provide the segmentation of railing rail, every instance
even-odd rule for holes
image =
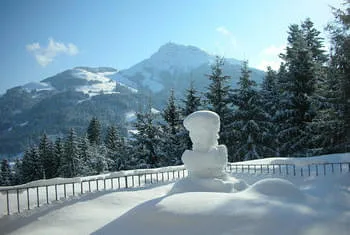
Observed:
[[[109,190],[116,190],[132,188],[138,188],[153,184],[169,182],[185,177],[188,173],[184,166],[178,166],[176,167],[169,167],[154,169],[148,169],[116,172],[101,176],[64,179],[60,181],[50,180],[37,182],[33,182],[23,185],[4,187],[0,187],[0,216],[9,215],[18,213],[58,201],[82,195],[88,193]],[[245,164],[227,163],[226,171],[232,174],[262,174],[292,177],[293,176],[307,177],[314,176],[322,176],[346,173],[350,172],[350,162],[340,162],[338,163],[296,164]]]

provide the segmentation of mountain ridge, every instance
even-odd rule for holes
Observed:
[[[154,109],[162,110],[168,99],[170,89],[175,89],[176,98],[182,98],[191,81],[195,82],[196,89],[203,93],[210,82],[206,75],[210,74],[211,64],[215,61],[215,57],[196,47],[167,43],[148,58],[127,69],[118,71],[117,69],[108,67],[96,67],[78,66],[61,72],[43,79],[39,82],[33,82],[12,88],[0,97],[0,148],[0,154],[15,154],[24,150],[28,145],[37,143],[40,135],[44,132],[51,136],[57,136],[67,132],[70,127],[75,128],[78,133],[84,133],[92,117],[98,117],[103,126],[116,125],[123,127],[122,131],[125,135],[130,127],[130,113],[134,113],[144,107],[151,98]],[[241,65],[240,60],[230,59],[225,59],[224,74],[232,76],[230,85],[234,87],[239,80]],[[252,68],[252,79],[260,83],[264,76],[264,72]]]

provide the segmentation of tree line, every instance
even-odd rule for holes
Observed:
[[[229,75],[223,73],[224,59],[218,57],[212,66],[210,74],[206,75],[211,82],[204,92],[197,91],[192,81],[182,100],[177,100],[172,89],[165,108],[160,113],[154,112],[151,104],[136,113],[135,132],[127,139],[116,126],[109,127],[103,141],[101,137],[101,126],[97,118],[92,119],[84,136],[77,136],[73,128],[64,139],[58,138],[52,143],[46,134],[42,135],[39,145],[30,147],[25,153],[22,160],[17,160],[13,171],[9,170],[8,162],[4,159],[1,165],[0,183],[3,185],[16,184],[44,178],[63,177],[72,177],[85,175],[98,174],[102,172],[141,168],[149,168],[181,164],[181,156],[184,150],[191,149],[191,142],[182,124],[183,119],[192,112],[203,109],[208,109],[218,113],[221,119],[220,142],[228,147],[229,161],[241,161],[268,157],[305,156],[344,152],[350,152],[350,39],[349,34],[350,20],[349,0],[345,4],[346,10],[334,9],[335,20],[326,27],[331,39],[330,50],[327,55],[323,48],[324,40],[309,18],[299,24],[290,25],[288,29],[287,47],[280,57],[283,61],[277,71],[268,66],[265,78],[260,86],[251,79],[247,60],[242,63],[240,79],[237,84],[233,84]]]

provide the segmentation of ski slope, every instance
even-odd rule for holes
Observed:
[[[276,175],[244,173],[234,174],[232,176],[245,181],[250,185],[247,189],[234,193],[192,192],[167,195],[174,183],[165,184],[121,191],[98,192],[84,195],[78,199],[55,203],[48,206],[19,215],[6,216],[0,219],[0,234],[53,234],[124,234],[128,235],[137,234],[164,235],[187,234],[210,235],[214,234],[229,235],[251,235],[255,234],[264,235],[284,234],[289,235],[324,235],[328,234],[341,235],[348,235],[350,230],[350,174],[348,168],[344,168],[341,173],[330,174],[307,177],[288,175]],[[289,163],[308,164],[315,162],[350,162],[350,154],[337,154],[313,158],[297,159],[290,158],[286,159],[274,158],[259,160],[258,164],[265,164],[285,160]]]

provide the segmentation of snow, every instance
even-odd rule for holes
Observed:
[[[134,121],[136,119],[136,115],[135,111],[129,111],[131,112],[127,112],[125,115],[125,118],[127,122]]]
[[[54,89],[51,85],[44,82],[29,82],[31,83],[27,83],[21,87],[29,92],[34,90],[35,91],[51,90],[55,90]]]
[[[19,124],[20,128],[21,127],[27,126],[29,122],[27,121],[24,122]]]
[[[153,235],[162,234],[209,234],[252,234],[269,235],[273,234],[308,235],[324,235],[329,234],[346,235],[350,229],[350,179],[348,171],[341,174],[329,174],[325,176],[311,177],[292,176],[280,178],[271,178],[271,175],[242,173],[232,176],[250,183],[248,188],[235,193],[201,192],[191,192],[168,195],[174,184],[173,183],[137,189],[119,190],[87,194],[76,200],[70,200],[63,203],[55,203],[26,214],[3,217],[0,221],[0,230],[4,234],[31,234],[35,235],[44,234],[60,235],[65,234],[148,234]],[[350,161],[350,153],[328,155],[314,158],[317,161]],[[265,164],[281,158],[261,159],[259,164]],[[304,162],[312,163],[312,158],[297,158],[297,162]],[[251,164],[256,161],[250,161],[243,164]]]

